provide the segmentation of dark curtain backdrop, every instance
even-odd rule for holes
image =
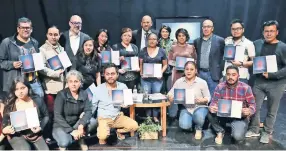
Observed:
[[[286,0],[0,0],[0,7],[1,20],[0,27],[0,37],[5,37],[13,35],[16,30],[16,22],[19,17],[26,16],[32,20],[34,29],[32,34],[41,44],[44,42],[46,30],[49,25],[57,25],[63,31],[69,28],[68,23],[70,16],[74,14],[80,15],[83,20],[83,26],[82,31],[93,37],[98,29],[105,28],[109,30],[111,34],[111,44],[119,42],[120,38],[120,31],[122,27],[129,27],[133,29],[140,28],[140,24],[142,16],[147,14],[153,17],[153,21],[157,17],[168,17],[205,16],[209,16],[215,21],[215,33],[223,37],[229,36],[230,32],[229,24],[232,19],[239,18],[243,20],[245,24],[245,34],[251,41],[262,37],[261,30],[261,26],[265,21],[274,19],[279,21],[280,25],[280,40],[286,41],[286,23],[285,19],[286,9]]]

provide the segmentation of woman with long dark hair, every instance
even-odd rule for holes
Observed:
[[[102,58],[102,54],[101,56],[102,51],[112,51],[112,49],[110,45],[109,46],[109,41],[110,37],[109,32],[107,29],[99,29],[94,39],[95,41],[95,45],[94,43],[95,48],[97,51],[100,58],[101,60]],[[102,67],[100,73],[101,71],[101,83],[106,82],[104,81],[103,72],[103,68],[104,68],[106,64],[105,63],[101,63]]]
[[[82,46],[78,52],[76,56],[76,62],[72,68],[82,73],[83,77],[83,89],[87,89],[91,84],[96,82],[96,86],[97,85],[101,84],[101,77],[100,73],[101,65],[100,59],[96,50],[95,49],[94,44],[94,40],[92,39],[88,39],[84,41]]]
[[[8,141],[14,150],[31,150],[30,144],[33,144],[37,150],[49,150],[47,145],[42,136],[42,132],[47,124],[49,120],[49,116],[47,108],[44,102],[40,97],[36,95],[32,95],[32,90],[30,86],[28,81],[27,81],[22,77],[17,77],[12,83],[7,105],[5,106],[4,111],[4,115],[2,125],[2,133],[7,136]],[[37,108],[38,115],[40,123],[40,126],[29,129],[16,132],[14,128],[11,124],[10,115],[11,112],[28,109],[33,107]]]

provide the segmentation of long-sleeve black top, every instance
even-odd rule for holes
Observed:
[[[77,100],[73,97],[68,87],[58,93],[55,100],[54,109],[54,122],[53,127],[56,128],[61,127],[66,133],[70,133],[74,130],[73,126],[79,121],[79,125],[81,125],[86,126],[89,122],[90,119],[92,115],[91,103],[88,98],[88,95],[85,90],[79,89],[79,95]],[[84,111],[84,115],[81,119],[80,116]]]

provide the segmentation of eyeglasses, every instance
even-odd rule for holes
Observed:
[[[243,29],[242,27],[237,27],[239,28],[231,28],[232,31],[239,31]]]
[[[82,25],[82,22],[71,22],[69,23],[73,23],[71,24],[79,26]]]
[[[214,26],[202,26],[203,30],[204,29],[208,28],[209,29],[213,27]]]
[[[278,30],[269,30],[271,31],[266,30],[262,32],[266,33],[265,34],[270,33],[274,33]]]
[[[31,30],[32,28],[33,27],[28,27],[18,26],[19,29],[24,30]]]

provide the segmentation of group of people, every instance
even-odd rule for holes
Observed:
[[[231,36],[224,39],[214,33],[214,23],[209,18],[202,23],[202,36],[194,41],[194,44],[188,44],[190,36],[188,30],[181,28],[174,32],[176,39],[170,39],[171,28],[163,25],[158,32],[152,28],[152,20],[150,16],[144,16],[141,21],[141,29],[133,31],[129,28],[123,28],[121,32],[121,42],[113,45],[109,44],[110,32],[106,29],[100,29],[94,39],[81,31],[82,21],[80,16],[75,15],[70,18],[69,24],[70,29],[62,34],[56,26],[51,26],[47,31],[47,40],[40,48],[37,41],[31,35],[33,29],[31,20],[24,17],[19,19],[16,34],[3,40],[0,46],[0,67],[3,72],[3,97],[0,107],[2,120],[1,147],[5,146],[5,142],[9,142],[13,149],[19,150],[30,149],[30,143],[38,150],[48,150],[47,141],[53,137],[61,150],[65,150],[74,140],[78,140],[82,150],[88,150],[84,138],[90,134],[96,133],[100,144],[106,144],[106,140],[110,134],[110,129],[116,129],[117,139],[125,139],[124,133],[137,131],[138,123],[124,114],[121,108],[128,108],[128,106],[114,106],[112,102],[112,90],[134,89],[136,87],[142,92],[167,94],[167,98],[172,103],[168,108],[169,120],[174,120],[179,112],[179,127],[186,130],[195,127],[195,139],[201,139],[203,135],[202,129],[207,118],[216,133],[215,143],[222,144],[225,131],[225,123],[231,123],[231,135],[237,141],[243,141],[245,137],[256,137],[260,136],[259,126],[260,122],[260,110],[264,100],[267,96],[267,114],[261,134],[260,142],[267,144],[272,133],[280,101],[286,87],[286,45],[277,39],[279,28],[278,22],[273,20],[265,22],[262,27],[263,38],[252,42],[244,36],[244,23],[237,18],[230,23]],[[36,106],[41,126],[16,132],[10,121],[10,113],[16,111],[23,110]],[[139,69],[134,71],[127,70],[112,63],[102,63],[102,51],[119,51],[121,64],[128,57],[139,57]],[[253,75],[251,71],[254,57],[276,55],[278,71],[274,73],[267,73]],[[242,118],[229,118],[217,116],[219,99],[233,100],[243,102]],[[40,52],[46,65],[44,69],[36,72],[22,73],[21,69],[22,63],[18,56]],[[63,70],[52,70],[46,61],[64,51],[66,52],[73,66]],[[180,106],[174,103],[174,89],[192,89],[194,93],[195,105],[184,104]],[[227,61],[223,60],[225,45],[236,45],[236,51],[244,51],[244,61]],[[143,63],[161,64],[162,78],[143,77]],[[177,70],[174,63],[177,57],[193,58],[193,61],[187,61],[183,71]],[[154,122],[159,123],[158,117],[160,110],[153,108],[145,110],[147,116],[153,117]],[[89,100],[86,90],[93,82],[96,86],[92,100]],[[253,81],[250,87],[248,81]]]

